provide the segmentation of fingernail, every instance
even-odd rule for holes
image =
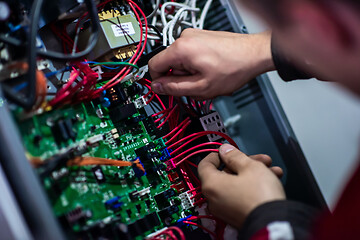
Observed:
[[[164,93],[162,84],[157,82],[153,83],[152,83],[151,87],[153,91],[157,93],[162,94]]]
[[[235,147],[229,144],[224,144],[220,147],[219,152],[220,150],[220,154],[225,154],[233,150],[234,150]]]

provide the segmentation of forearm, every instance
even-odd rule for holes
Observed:
[[[319,212],[313,208],[298,202],[289,201],[283,200],[285,201],[277,201],[266,203],[253,210],[247,218],[239,234],[239,239],[244,240],[248,240],[281,239],[286,240],[299,239],[303,240],[310,239],[311,235],[311,228]],[[278,238],[270,238],[276,235]]]

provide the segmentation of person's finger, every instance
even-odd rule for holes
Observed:
[[[273,173],[279,178],[281,178],[284,174],[283,170],[281,170],[283,169],[277,166],[272,167],[270,168]]]
[[[189,50],[189,46],[186,46],[186,41],[179,39],[176,42],[165,50],[159,53],[149,60],[148,67],[149,65],[149,71],[151,76],[153,80],[157,80],[160,77],[167,75],[170,69],[175,69],[191,73],[194,73],[194,70],[190,68],[191,64],[187,64],[192,60],[190,59],[193,54],[193,52]],[[183,63],[187,63],[186,65]]]
[[[229,144],[223,144],[219,149],[220,158],[225,164],[228,169],[236,174],[240,172],[243,167],[250,161],[250,158],[245,154],[233,146]]]
[[[249,156],[250,158],[263,163],[268,167],[270,167],[272,163],[272,161],[271,157],[265,154],[256,154],[258,155],[253,155]]]
[[[202,80],[200,75],[180,76],[170,75],[172,76],[166,76],[162,77],[152,82],[151,86],[153,91],[158,94],[170,95],[175,96],[201,96],[205,94],[207,89],[207,85],[204,80]]]
[[[201,182],[205,182],[207,179],[212,178],[217,176],[214,175],[219,175],[220,173],[220,171],[218,169],[221,163],[219,156],[217,153],[212,153],[210,154],[202,160],[200,162],[198,166],[198,174],[200,178]]]
[[[150,59],[148,65],[149,67],[149,71],[152,78],[154,80],[162,76],[167,74],[177,60],[175,54],[173,54],[170,48],[167,49],[159,53]]]

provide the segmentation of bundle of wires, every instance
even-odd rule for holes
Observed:
[[[137,4],[131,0],[127,0],[128,3],[139,23],[141,31],[139,44],[137,46],[137,50],[128,62],[97,62],[84,60],[79,62],[72,62],[72,71],[69,79],[65,85],[58,91],[54,98],[48,103],[51,107],[64,105],[70,103],[77,103],[94,99],[99,97],[106,90],[120,83],[127,75],[131,73],[133,69],[139,70],[136,64],[144,51],[147,43],[148,25],[146,17],[144,13]],[[113,75],[113,77],[100,87],[96,89],[97,80],[99,76],[91,67],[100,66],[113,70],[118,70],[121,66],[121,70]],[[60,34],[64,44],[64,52],[67,48],[76,51],[76,43],[68,37],[64,29],[63,34]],[[75,30],[80,29],[80,22],[88,17],[88,13],[85,13],[78,21]],[[110,1],[108,0],[98,5],[97,7],[100,11]],[[143,31],[143,26],[145,27],[145,31]],[[118,66],[116,67],[108,67],[110,66]],[[143,18],[144,23],[141,22]]]
[[[152,18],[151,25],[162,29],[163,45],[167,46],[173,43],[175,39],[179,37],[183,29],[188,28],[193,28],[204,29],[204,23],[212,2],[212,0],[207,0],[200,14],[200,9],[197,5],[197,0],[186,0],[181,3],[175,1],[171,1],[161,4],[158,0],[153,3],[154,11],[150,14]]]

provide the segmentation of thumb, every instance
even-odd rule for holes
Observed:
[[[229,144],[223,144],[219,149],[220,158],[224,163],[228,169],[234,173],[238,174],[241,170],[250,160],[248,156],[239,150],[235,147]]]

